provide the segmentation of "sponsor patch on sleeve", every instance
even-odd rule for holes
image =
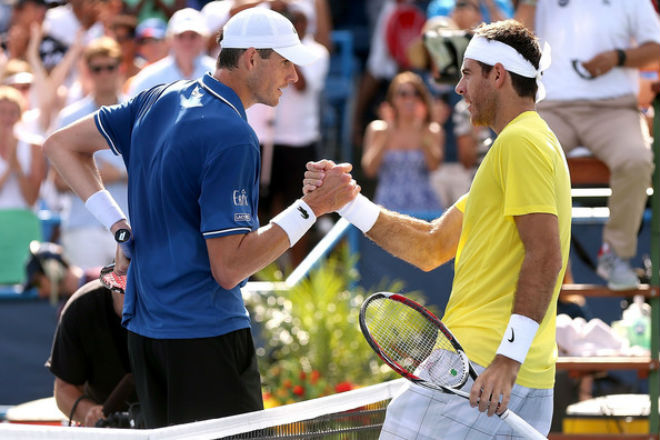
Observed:
[[[234,213],[234,221],[241,222],[249,222],[251,221],[251,217],[250,213]]]

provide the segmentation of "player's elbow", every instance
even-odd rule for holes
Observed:
[[[57,140],[57,131],[47,138],[44,142],[42,146],[42,150],[47,157],[51,159],[52,155],[56,154],[60,146]]]
[[[58,156],[65,151],[66,147],[66,143],[64,142],[60,131],[56,131],[47,138],[44,142],[41,149],[50,162],[57,162]]]
[[[431,261],[425,260],[417,263],[416,266],[421,270],[425,272],[429,272],[433,270],[439,266]]]
[[[237,286],[243,279],[244,277],[236,271],[232,270],[233,269],[225,267],[212,267],[212,275],[215,280],[222,288],[226,290],[230,290]]]

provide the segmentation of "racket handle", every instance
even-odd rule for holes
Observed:
[[[529,440],[547,440],[547,437],[546,437],[540,433],[518,415],[508,409],[499,416],[504,421],[518,434]]]

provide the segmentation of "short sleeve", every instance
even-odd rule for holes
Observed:
[[[247,233],[259,227],[259,222],[257,213],[259,170],[260,165],[258,148],[249,144],[241,144],[224,149],[205,163],[202,179],[199,203],[201,212],[201,230],[205,238],[211,238],[238,233]]]
[[[500,148],[500,157],[501,183],[504,194],[504,206],[503,213],[507,216],[515,216],[536,213],[548,213],[557,215],[554,173],[553,164],[544,152],[524,136],[507,136],[502,142],[504,148]]]
[[[94,119],[98,130],[103,135],[114,154],[120,155],[127,151],[130,146],[130,141],[134,118],[133,105],[133,101],[131,100],[125,103],[101,108],[94,114]]]
[[[465,213],[466,206],[469,193],[467,193],[463,195],[454,203],[454,207],[460,211],[460,212]]]
[[[160,95],[166,86],[162,85],[146,91],[123,103],[111,106],[103,106],[94,114],[94,119],[98,130],[105,138],[113,153],[119,155],[128,156],[130,151],[132,133],[135,123],[153,103]]]
[[[75,307],[70,307],[63,316],[57,328],[53,343],[50,357],[46,365],[54,375],[63,380],[74,385],[81,385],[85,382],[87,375],[85,369],[86,362],[84,353],[81,342],[74,328],[75,314]]]
[[[660,43],[660,21],[655,11],[651,2],[647,0],[637,0],[633,1],[629,1],[627,5],[630,9],[630,13],[633,14],[630,26],[630,30],[637,44],[641,44],[651,42]]]

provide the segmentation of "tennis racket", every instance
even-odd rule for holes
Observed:
[[[370,346],[386,364],[406,379],[424,387],[454,394],[469,400],[469,393],[461,390],[469,378],[476,379],[478,375],[458,341],[437,317],[421,305],[402,295],[386,292],[378,292],[368,297],[361,306],[359,321],[362,332]],[[528,440],[547,439],[515,413],[508,409],[498,416],[504,421],[517,433]]]
[[[120,275],[114,272],[115,262],[102,268],[100,274],[100,280],[105,287],[110,290],[123,294],[125,293],[126,285],[126,275]]]

